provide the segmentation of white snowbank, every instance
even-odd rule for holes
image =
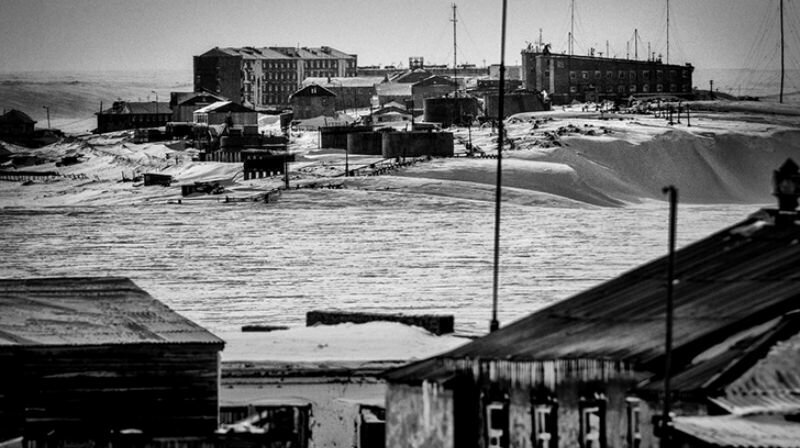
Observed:
[[[402,361],[427,358],[467,343],[467,339],[450,335],[436,336],[419,327],[410,326],[391,322],[371,322],[363,324],[354,324],[348,323],[331,326],[298,327],[283,331],[223,333],[217,334],[227,343],[222,355],[223,361],[278,361],[282,362],[325,361]]]

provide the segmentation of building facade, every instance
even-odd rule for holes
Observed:
[[[172,119],[172,111],[168,102],[137,102],[115,101],[110,108],[97,113],[97,124],[96,133],[103,133],[129,129],[148,128],[153,128],[163,126]]]
[[[335,110],[343,110],[361,108],[369,108],[372,103],[372,99],[376,94],[376,85],[382,83],[385,78],[377,77],[336,77],[324,78],[308,77],[302,83],[303,88],[309,85],[318,85],[327,89],[336,94],[335,103]]]
[[[19,110],[11,109],[0,116],[0,139],[11,139],[32,137],[34,131],[35,121],[25,113]]]
[[[336,95],[329,90],[323,87],[315,85],[310,85],[299,90],[291,95],[290,101],[294,114],[294,119],[304,119],[322,116],[331,117],[336,116],[334,106]]]
[[[626,100],[632,96],[672,96],[687,99],[692,93],[692,78],[694,67],[688,63],[684,65],[666,64],[659,59],[642,61],[626,59],[556,54],[533,47],[522,51],[522,73],[525,88],[534,91],[546,91],[554,104],[567,104],[574,100],[583,102],[608,100],[617,101]]]
[[[237,103],[260,109],[279,109],[287,107],[289,103],[289,96],[301,86],[304,79],[308,77],[355,77],[357,57],[329,47],[312,48],[304,47],[259,47],[221,48],[217,47],[194,58],[194,91],[204,91],[223,96]]]

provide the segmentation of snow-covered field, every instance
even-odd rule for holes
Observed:
[[[19,169],[60,172],[61,178],[30,182],[0,182],[0,277],[126,275],[161,301],[229,340],[225,359],[324,360],[409,359],[445,351],[463,340],[430,336],[419,330],[382,324],[346,325],[329,328],[302,328],[306,311],[321,309],[352,311],[455,314],[458,332],[485,333],[490,317],[496,160],[467,158],[435,159],[384,176],[343,178],[345,151],[317,148],[318,135],[311,131],[292,135],[292,149],[299,157],[291,166],[291,185],[339,185],[338,189],[290,189],[276,202],[224,202],[225,197],[244,199],[283,185],[280,178],[243,181],[240,164],[192,162],[193,153],[178,142],[135,144],[127,132],[73,138],[35,151],[6,145],[13,153],[25,152],[46,159],[44,164]],[[669,126],[664,119],[643,115],[601,115],[578,108],[514,116],[506,125],[511,145],[504,154],[499,318],[504,324],[601,282],[665,253],[667,216],[662,187],[673,184],[680,188],[679,244],[687,244],[742,219],[763,205],[772,205],[770,175],[788,156],[800,161],[800,118],[767,105],[708,103],[687,122]],[[145,173],[171,174],[179,184],[203,180],[221,181],[225,194],[181,198],[179,187],[142,186],[140,182],[121,181]],[[13,99],[23,104],[35,93],[87,88],[106,95],[82,79],[44,80],[23,92],[13,79],[0,82],[0,88],[18,93]],[[470,138],[489,155],[495,152],[496,132],[487,128],[453,129],[460,142]],[[63,107],[85,108],[71,116],[55,117],[84,130],[94,126],[74,118],[92,111],[95,105],[65,97]],[[257,335],[239,334],[239,327],[248,324],[290,325],[291,330]],[[380,158],[350,155],[350,167],[367,166]],[[81,164],[56,166],[62,157],[80,155]],[[131,80],[128,96],[150,91]],[[172,86],[166,81],[157,90],[162,101]]]

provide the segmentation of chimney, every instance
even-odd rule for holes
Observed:
[[[797,216],[798,197],[800,197],[800,167],[789,157],[780,168],[773,173],[773,195],[777,197],[778,201],[778,209],[776,219],[777,224],[782,225],[793,224]]]

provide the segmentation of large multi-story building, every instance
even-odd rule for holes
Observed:
[[[289,105],[289,96],[300,88],[303,80],[308,77],[349,77],[356,76],[357,56],[345,53],[330,47],[310,48],[302,47],[260,47],[222,48],[216,47],[194,58],[194,87],[196,91],[203,91],[224,96],[237,103],[261,109],[282,108]]]
[[[691,64],[679,65],[663,63],[659,58],[645,61],[591,56],[581,56],[551,53],[543,48],[532,47],[522,50],[522,72],[526,90],[546,91],[553,104],[565,104],[574,100],[581,101],[623,100],[633,96],[666,96],[687,97],[692,94],[692,76],[694,68]]]

